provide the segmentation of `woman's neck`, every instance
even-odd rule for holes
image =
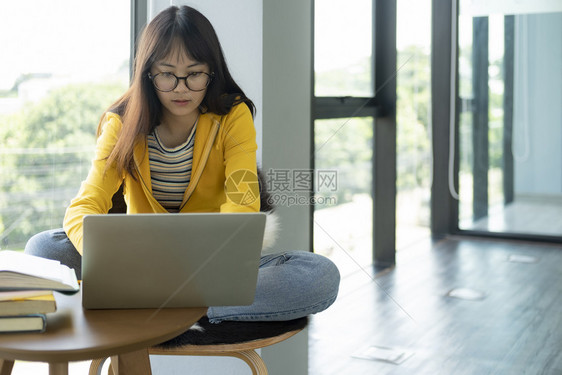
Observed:
[[[164,146],[171,148],[177,147],[185,142],[191,133],[193,128],[196,123],[199,116],[199,111],[192,116],[181,118],[170,118],[164,117],[161,122],[158,128],[158,135]]]

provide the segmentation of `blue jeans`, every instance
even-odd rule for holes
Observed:
[[[207,314],[211,323],[218,323],[224,320],[249,321],[278,321],[295,319],[323,311],[335,301],[338,293],[340,278],[339,270],[329,259],[317,254],[301,251],[290,251],[282,253],[268,255],[261,257],[254,303],[248,306],[220,306],[210,307]],[[67,237],[63,229],[57,229],[40,233],[32,237],[26,245],[25,253],[59,261],[76,270],[77,278],[81,280],[81,256]]]

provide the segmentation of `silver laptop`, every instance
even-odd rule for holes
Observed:
[[[88,215],[84,217],[84,228],[82,268],[83,307],[89,309],[196,307],[209,306],[251,305],[254,298],[265,224],[265,213],[196,213],[192,214],[129,214]]]

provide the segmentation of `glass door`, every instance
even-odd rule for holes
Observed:
[[[562,3],[545,1],[527,2],[505,1],[497,3],[476,2],[461,0],[459,18],[459,107],[459,230],[498,233],[519,236],[542,236],[561,239],[562,233]]]

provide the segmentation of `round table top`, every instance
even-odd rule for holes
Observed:
[[[47,314],[46,332],[40,333],[28,333],[0,334],[0,358],[8,360],[19,360],[55,362],[80,361],[107,357],[143,349],[168,340],[184,332],[207,312],[207,308],[130,309],[110,310],[85,310],[81,307],[81,292],[73,295],[55,293],[57,304],[57,312]]]

